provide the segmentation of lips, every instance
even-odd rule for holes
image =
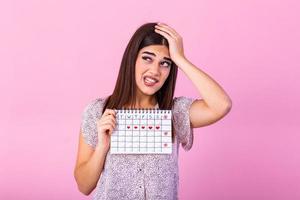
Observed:
[[[144,76],[144,80],[143,78],[145,85],[149,86],[153,86],[154,85],[158,82],[159,82],[159,80],[153,77],[149,76]]]

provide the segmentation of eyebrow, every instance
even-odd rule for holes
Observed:
[[[145,52],[141,52],[143,53],[151,55],[156,56],[154,53],[146,51],[143,51]],[[172,62],[172,60],[171,59],[167,57],[163,57],[164,59],[169,61]]]

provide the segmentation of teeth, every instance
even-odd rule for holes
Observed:
[[[152,83],[157,82],[156,80],[148,77],[146,77],[145,80]]]
[[[155,80],[148,78],[145,79],[150,82],[155,82]]]

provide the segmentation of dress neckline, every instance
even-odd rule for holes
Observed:
[[[159,104],[158,103],[154,106],[154,108],[152,108],[152,109],[159,109]],[[124,106],[122,107],[124,109]],[[128,108],[125,108],[125,109],[128,109]],[[135,109],[134,107],[133,109]],[[150,108],[151,109],[151,108]]]

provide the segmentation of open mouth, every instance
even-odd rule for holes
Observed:
[[[153,86],[157,83],[160,82],[156,79],[148,76],[145,76],[143,80],[144,80],[144,84],[147,86]]]

